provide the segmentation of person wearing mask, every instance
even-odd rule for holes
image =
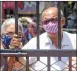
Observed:
[[[46,49],[50,50],[54,50],[52,49],[57,50],[59,48],[58,45],[58,26],[60,23],[58,23],[58,8],[56,7],[50,7],[46,9],[42,12],[42,26],[45,31],[45,33],[44,33],[39,36],[39,41],[40,39],[39,44],[40,51],[41,50],[48,50]],[[63,31],[63,26],[65,23],[65,16],[64,18],[63,13],[61,9],[61,29],[60,28],[61,32],[61,49],[63,50],[67,50],[72,49],[70,50],[76,49],[76,34],[73,34]],[[43,71],[47,71],[46,64],[47,66],[47,57],[40,57],[40,62],[39,60],[38,62],[36,57],[30,57],[29,59],[29,63],[32,68],[31,70],[34,71],[34,70],[38,71],[42,70]],[[52,65],[50,68],[50,70],[54,71],[58,70],[59,71],[64,71],[62,70],[66,71],[65,69],[67,68],[65,68],[68,61],[69,61],[68,57],[61,57],[61,61],[58,61],[58,57],[51,57],[50,60],[50,65]],[[31,39],[22,49],[23,50],[30,50],[32,49],[37,50],[37,37],[35,37]],[[26,62],[25,58],[22,58],[23,64]],[[74,57],[72,60],[73,64],[75,62],[76,64],[76,61]],[[76,66],[73,67],[75,70],[76,71]],[[45,64],[42,64],[43,63]]]
[[[59,48],[58,45],[58,26],[60,23],[58,23],[58,8],[54,7],[51,7],[47,8],[47,9],[43,11],[42,16],[42,24],[43,28],[46,32],[40,35],[39,40],[40,40],[39,43],[40,41],[39,45],[40,49],[47,50],[48,49],[53,50],[53,49],[57,50]],[[63,26],[65,23],[65,16],[64,18],[63,13],[61,9],[61,29],[60,28],[61,32],[61,49],[67,50],[72,49],[70,50],[75,49],[76,49],[76,34],[73,34],[63,31]],[[54,62],[55,64],[54,65],[50,67],[50,70],[54,71],[59,70],[59,71],[64,69],[66,66],[63,62],[67,63],[68,61],[68,57],[61,57],[61,61],[58,61],[58,57],[51,57],[50,59],[51,61],[50,62],[51,66]],[[33,49],[37,49],[37,44],[36,46],[37,42],[37,38],[34,38],[30,40],[22,49],[28,49],[26,50]],[[47,71],[47,68],[44,68],[45,65],[41,64],[43,63],[38,62],[34,64],[33,63],[32,68],[34,68],[36,70],[41,70],[42,69],[46,71]],[[47,64],[47,58],[45,57],[40,57],[40,61],[41,61],[45,64]],[[38,60],[35,58],[30,58],[29,64],[30,62],[30,64],[35,62]],[[58,63],[55,63],[56,62]],[[76,68],[75,69],[76,71]]]
[[[2,36],[1,41],[2,43],[1,44],[2,44],[1,49],[10,49],[11,50],[11,49],[14,49],[14,47],[19,47],[17,49],[21,49],[23,45],[22,45],[22,38],[23,38],[23,27],[22,27],[22,24],[18,21],[18,35],[15,34],[15,18],[10,18],[10,19],[7,19],[3,22],[3,24],[1,25],[1,36]],[[8,65],[10,69],[11,65],[13,65],[13,67],[12,70],[18,70],[22,68],[21,66],[22,66],[22,62],[20,62],[20,60],[19,61],[16,61],[16,60],[12,62],[12,61],[10,62],[10,59],[13,60],[14,57],[12,58],[12,57],[10,57],[8,58],[8,64],[10,64]],[[3,62],[4,62],[4,58],[1,57],[3,59],[1,60],[2,63],[1,62],[0,71],[2,71],[4,69],[4,63]],[[18,39],[14,39],[13,37],[18,38]],[[14,44],[16,40],[17,41],[16,44]],[[15,41],[14,40],[15,40]],[[13,42],[14,42],[14,43]],[[9,65],[10,65],[10,66]],[[9,71],[9,70],[8,70]],[[24,71],[24,70],[23,71]]]

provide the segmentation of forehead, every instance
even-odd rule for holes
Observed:
[[[53,7],[46,9],[42,14],[42,21],[46,19],[54,17],[58,17],[58,9]]]
[[[12,25],[8,25],[5,29],[6,34],[7,33],[11,32],[15,33],[15,24],[10,24]],[[18,28],[20,29],[17,31],[22,31],[21,27],[19,26]]]
[[[5,32],[15,32],[15,25],[13,24],[9,25],[8,24],[5,28]]]

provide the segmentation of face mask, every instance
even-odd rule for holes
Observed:
[[[9,47],[12,37],[7,35],[3,35],[2,38],[2,43],[5,45],[6,49],[9,49]],[[22,36],[21,38],[21,42],[24,42],[24,38]]]
[[[50,22],[44,25],[43,26],[44,30],[49,33],[53,33],[51,34],[58,32],[58,22],[53,22],[55,23],[52,22]]]
[[[5,45],[6,49],[9,49],[9,47],[12,37],[11,37],[7,35],[2,35],[2,43]]]

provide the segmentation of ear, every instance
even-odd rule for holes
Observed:
[[[43,26],[43,22],[41,20],[40,25],[41,29]]]
[[[65,17],[63,17],[61,21],[61,26],[62,28],[65,24]]]
[[[43,24],[41,22],[40,27],[41,28],[43,28]]]

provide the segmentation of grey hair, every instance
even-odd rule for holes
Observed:
[[[6,27],[12,24],[15,24],[15,18],[9,18],[11,19],[6,19],[1,26],[1,34],[5,34]],[[18,26],[20,26],[22,31],[23,34],[23,28],[22,23],[20,23],[19,19],[18,21]]]
[[[64,14],[62,9],[60,9],[61,17],[62,19],[64,16]],[[42,13],[47,9],[51,7],[47,7],[42,10],[40,18],[42,18]],[[53,6],[51,6],[57,8],[59,7]],[[42,19],[41,20],[42,22]]]

